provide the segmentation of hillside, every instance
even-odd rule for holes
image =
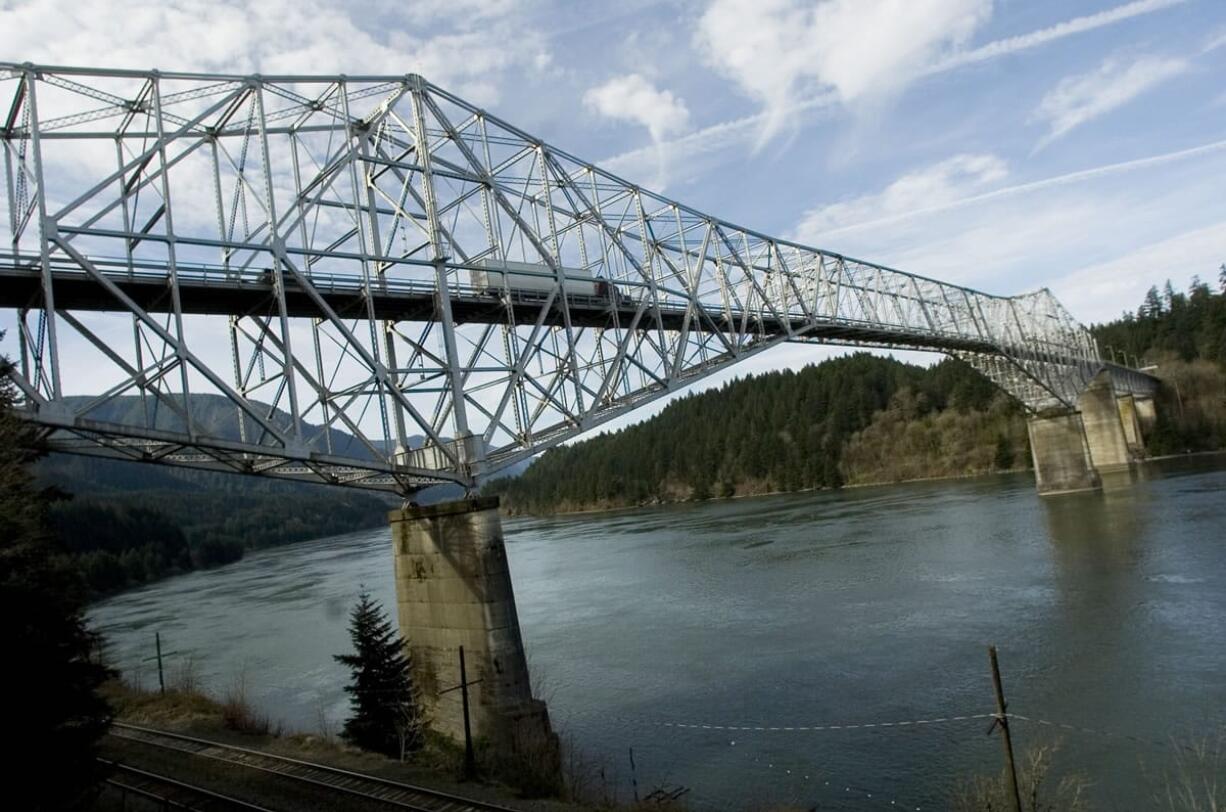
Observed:
[[[522,477],[489,484],[487,492],[500,494],[510,513],[547,513],[928,478],[983,474],[1032,464],[1022,408],[963,363],[949,358],[926,368],[868,353],[858,353],[798,369],[774,372],[730,382],[720,388],[683,397],[644,423],[548,451]],[[1168,281],[1165,295],[1153,289],[1138,312],[1092,329],[1106,353],[1108,346],[1159,366],[1159,375],[1171,383],[1162,393],[1158,424],[1146,442],[1154,455],[1226,446],[1226,296],[1195,280],[1188,293],[1177,293]]]
[[[715,389],[682,398],[641,424],[548,452],[521,477],[488,486],[502,496],[510,512],[550,512],[829,487],[928,476],[986,472],[1025,463],[1029,459],[1022,411],[962,362],[947,360],[927,368],[862,352],[804,367],[737,380]]]
[[[52,506],[50,521],[63,550],[83,574],[92,593],[102,595],[179,572],[219,565],[240,559],[245,551],[382,525],[396,500],[382,495],[323,486],[53,453],[35,465],[40,482],[66,495]],[[234,408],[223,398],[205,395],[192,397],[192,414],[222,437],[238,436]],[[121,398],[92,413],[95,419],[122,422],[132,409],[141,408],[139,398]],[[333,429],[334,447],[357,450],[353,437]],[[174,428],[172,418],[159,415],[159,427]]]

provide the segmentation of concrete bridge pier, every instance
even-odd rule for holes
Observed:
[[[469,691],[471,726],[474,739],[486,738],[536,760],[557,760],[558,745],[544,702],[533,698],[504,545],[497,497],[402,508],[390,513],[400,629],[408,644],[416,687],[431,728],[460,743],[464,738],[461,690],[449,690],[460,684],[459,647],[464,646]]]
[[[1151,396],[1144,396],[1138,395],[1134,397],[1134,402],[1136,409],[1136,416],[1143,436],[1153,430],[1156,423],[1156,407],[1154,398]]]
[[[1081,414],[1072,410],[1033,417],[1027,423],[1038,492],[1042,495],[1050,495],[1095,490],[1101,488],[1101,478],[1093,463]]]
[[[1144,457],[1143,434],[1144,414],[1153,415],[1153,399],[1135,397],[1130,394],[1116,396],[1108,373],[1100,373],[1079,397],[1075,411],[1051,412],[1031,418],[1028,425],[1037,486],[1040,494],[1047,495],[1099,489],[1106,485],[1117,487],[1132,484],[1134,463]]]
[[[1138,409],[1135,397],[1131,394],[1117,396],[1117,403],[1122,427],[1131,458],[1135,461],[1144,460],[1145,454],[1142,429],[1138,414]]]
[[[1092,464],[1100,474],[1113,473],[1127,470],[1133,462],[1124,428],[1118,403],[1109,374],[1104,372],[1098,375],[1078,398],[1077,405],[1084,427]]]

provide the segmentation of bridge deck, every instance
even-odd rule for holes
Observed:
[[[920,350],[997,352],[993,344],[947,333],[897,330],[878,322],[853,323],[845,319],[814,324],[799,316],[776,317],[738,309],[723,309],[706,321],[691,317],[690,330],[699,332],[754,333],[772,337],[794,334],[798,340]],[[178,268],[178,287],[182,313],[206,315],[252,315],[272,312],[274,289],[270,273],[251,271],[224,275],[197,265]],[[583,296],[567,293],[570,322],[576,327],[679,331],[683,329],[688,309],[681,303],[648,308],[638,317],[639,303],[630,296]],[[506,324],[509,310],[516,324],[533,325],[549,295],[542,291],[515,289],[495,294],[469,286],[452,287],[451,307],[455,323]],[[377,319],[392,321],[428,321],[437,318],[434,284],[390,280],[371,294],[371,307]],[[56,307],[69,310],[125,312],[125,307],[102,285],[75,265],[53,269]],[[134,273],[126,270],[107,271],[105,277],[148,312],[168,312],[172,306],[168,271],[141,270]],[[361,281],[351,276],[311,275],[311,286],[341,318],[364,319],[368,311]],[[9,262],[0,264],[0,308],[24,308],[41,298],[41,278],[38,269]],[[285,304],[290,317],[318,318],[323,314],[315,301],[292,277],[285,277]],[[543,320],[546,326],[563,326],[564,316],[560,300],[556,300]]]

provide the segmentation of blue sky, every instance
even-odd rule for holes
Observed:
[[[1224,0],[994,0],[698,0],[589,3],[552,0],[386,0],[347,4],[338,0],[268,0],[252,7],[240,2],[0,0],[0,58],[17,61],[214,71],[417,72],[566,150],[703,210],[745,225],[832,250],[1006,295],[1048,285],[1083,322],[1102,321],[1136,306],[1149,284],[1171,278],[1181,287],[1195,274],[1212,279],[1226,256],[1226,8]],[[820,350],[788,347],[759,357],[737,373],[819,359]]]

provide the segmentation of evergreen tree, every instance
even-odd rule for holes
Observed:
[[[8,361],[0,359],[0,628],[5,656],[9,702],[6,722],[17,744],[7,757],[6,770],[11,779],[4,790],[10,808],[38,810],[84,808],[90,804],[101,776],[95,746],[110,724],[111,710],[96,690],[110,673],[96,659],[98,638],[87,628],[82,613],[84,588],[76,572],[61,563],[45,525],[49,495],[37,488],[28,467],[35,457],[35,436],[29,425],[13,414],[14,389],[3,373]],[[40,780],[53,764],[55,780]]]
[[[1162,301],[1156,286],[1151,286],[1145,297],[1144,301],[1138,312],[1138,316],[1142,318],[1155,318],[1161,315],[1163,311]]]
[[[351,668],[352,679],[345,689],[350,696],[352,715],[345,723],[342,736],[358,747],[402,758],[407,751],[417,749],[421,743],[421,718],[412,688],[410,664],[403,642],[379,604],[364,590],[350,614],[350,633],[356,653],[334,656],[335,660]]]
[[[1220,265],[1219,271],[1219,282],[1222,294],[1226,294],[1226,261]]]

